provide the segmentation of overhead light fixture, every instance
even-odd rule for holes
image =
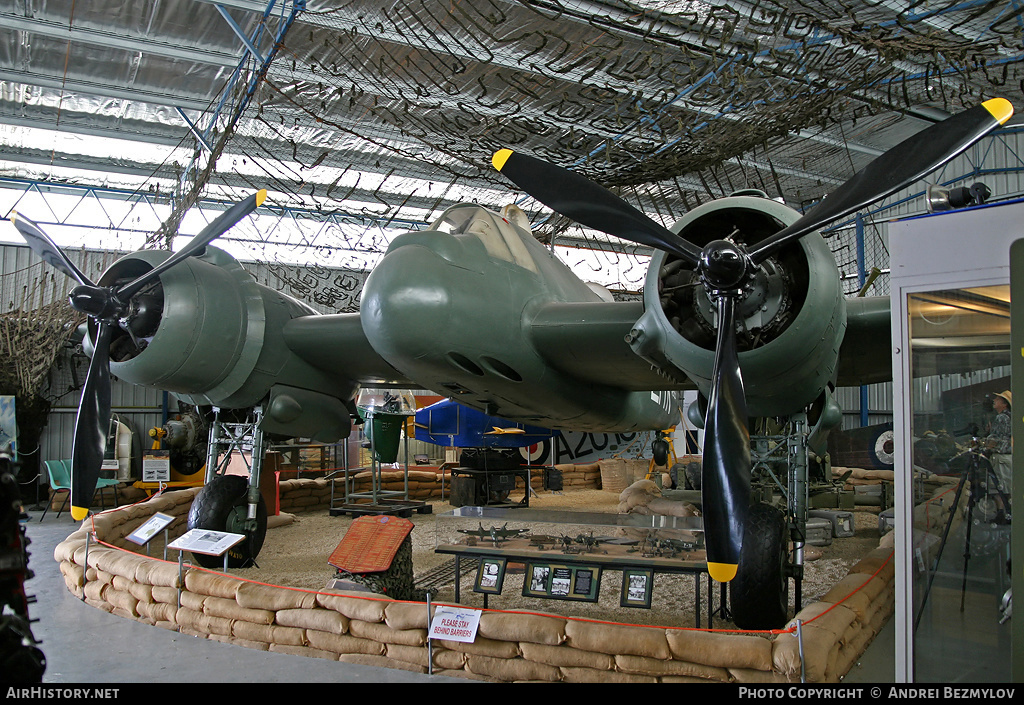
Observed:
[[[933,184],[929,184],[926,191],[926,204],[929,212],[944,211],[984,204],[991,195],[989,187],[981,182],[977,182],[968,187],[958,187],[949,189]]]

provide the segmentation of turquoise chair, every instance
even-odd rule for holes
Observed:
[[[44,462],[48,472],[50,487],[57,492],[67,492],[58,513],[58,518],[66,506],[70,495],[71,459]],[[100,490],[109,486],[114,488],[115,500],[115,507],[119,505],[119,500],[117,488],[120,483],[117,479],[98,478],[96,490]],[[106,510],[105,495],[101,494],[102,508]],[[40,520],[41,522],[50,506],[48,501]]]
[[[56,460],[43,461],[46,467],[49,479],[49,485],[54,492],[65,492],[64,500],[58,512],[58,518],[66,506],[70,495],[70,461]],[[41,516],[40,521],[41,523],[51,505],[51,501],[48,501]]]

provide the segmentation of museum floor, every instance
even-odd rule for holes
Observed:
[[[52,510],[40,521],[41,511],[31,510],[26,526],[31,543],[30,566],[36,576],[28,582],[27,591],[38,600],[31,608],[34,633],[48,661],[43,683],[68,683],[105,685],[123,683],[333,683],[470,683],[475,681],[342,663],[261,651],[184,635],[105,613],[78,600],[68,592],[52,555],[54,547],[74,530],[75,524],[66,512],[58,518]],[[890,622],[847,677],[846,682],[871,683],[893,681],[893,630]]]

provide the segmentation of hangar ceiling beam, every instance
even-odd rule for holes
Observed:
[[[184,109],[204,111],[210,109],[209,101],[205,98],[180,94],[171,95],[165,92],[136,88],[114,86],[107,82],[57,78],[27,71],[14,71],[0,68],[0,81],[38,86],[56,91],[66,91],[101,97],[146,103],[155,106],[179,107]]]
[[[430,221],[376,214],[371,211],[342,208],[331,212],[292,206],[266,205],[257,211],[262,216],[314,224],[318,230],[303,247],[317,248],[317,236],[329,225],[373,227],[395,231],[420,230],[429,226]],[[75,185],[0,177],[0,191],[33,192],[46,201],[51,196],[69,196],[79,199],[92,198],[102,206],[105,201],[120,202],[136,202],[152,208],[156,205],[169,207],[170,193]],[[650,256],[652,249],[628,242],[573,236],[562,234],[555,239],[558,246],[640,256]],[[69,211],[63,218],[57,215],[61,208],[49,207],[52,217],[26,213],[42,226],[55,225],[117,230],[121,232],[147,234],[151,231],[134,228],[123,220],[116,222],[106,211],[108,222],[89,225],[74,222]],[[224,211],[235,203],[208,195],[195,206],[205,210]],[[231,240],[244,240],[229,233],[222,237]],[[0,216],[7,217],[9,213],[0,212]]]
[[[180,177],[182,167],[175,164],[142,164],[135,160],[126,159],[117,161],[105,156],[79,155],[69,159],[66,155],[55,161],[52,150],[22,147],[5,149],[0,161],[4,161],[117,174],[138,178],[142,188],[142,181],[155,186],[159,180],[163,181],[169,195]],[[350,210],[356,202],[380,209],[390,208],[392,203],[402,203],[405,208],[421,209],[428,212],[445,208],[458,202],[453,199],[367,188],[354,188],[347,186],[337,186],[338,193],[344,195]],[[211,183],[240,191],[249,191],[262,187],[261,180],[258,176],[245,176],[228,171],[221,171]],[[307,185],[298,180],[286,181],[278,179],[283,188],[290,188],[301,197],[302,192],[309,190]],[[336,209],[321,209],[330,212]],[[320,185],[325,189],[330,185]]]
[[[164,41],[105,30],[59,23],[48,19],[21,16],[0,12],[0,29],[31,33],[63,40],[154,55],[173,60],[215,65],[233,69],[239,62],[239,56],[222,52],[193,47],[186,47],[177,42]]]

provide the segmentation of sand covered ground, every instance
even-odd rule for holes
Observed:
[[[330,516],[326,509],[273,518],[256,567],[232,572],[240,577],[278,585],[318,590],[325,587],[337,574],[327,561],[344,537],[353,520],[350,516]],[[695,592],[693,575],[656,574],[651,609],[619,606],[621,572],[605,571],[602,577],[599,602],[593,603],[568,602],[521,596],[523,574],[510,563],[501,595],[489,595],[488,607],[492,609],[529,610],[625,623],[690,627],[695,625]],[[809,548],[802,589],[802,605],[810,604],[836,584],[861,557],[879,545],[878,513],[860,509],[854,512],[855,536],[847,538],[835,538],[829,546]],[[435,553],[437,517],[454,508],[442,499],[430,502],[431,513],[412,513],[413,571],[418,580],[454,558],[449,555]],[[616,515],[619,505],[619,493],[602,490],[568,490],[563,492],[542,491],[530,498],[530,508],[515,511],[543,510],[601,512]],[[462,576],[461,604],[482,608],[484,595],[472,592],[474,572]],[[452,579],[430,587],[432,602],[455,603],[454,583]],[[705,575],[702,591],[702,625],[707,627],[707,579]],[[715,615],[714,628],[732,626]],[[720,597],[717,585],[711,594],[717,608]],[[791,582],[790,597],[792,617],[795,597]]]

